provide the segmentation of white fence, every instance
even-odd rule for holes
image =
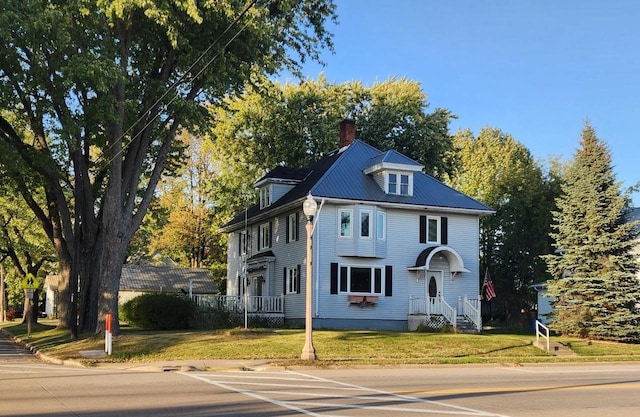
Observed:
[[[205,299],[197,300],[198,304],[219,308],[225,308],[231,311],[241,312],[245,310],[245,304],[247,307],[247,312],[252,313],[284,313],[284,296],[278,296],[210,296]]]

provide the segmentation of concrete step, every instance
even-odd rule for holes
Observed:
[[[550,345],[549,353],[555,356],[576,356],[576,353],[572,351],[569,347],[561,342],[551,340]],[[534,342],[534,345],[541,349],[546,351],[546,341],[540,339],[539,343]]]

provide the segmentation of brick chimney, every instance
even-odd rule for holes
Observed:
[[[351,119],[346,119],[340,122],[339,129],[339,147],[342,148],[351,144],[355,139],[356,132],[356,128],[355,121]]]

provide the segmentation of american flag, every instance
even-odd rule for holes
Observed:
[[[496,293],[495,288],[492,281],[489,273],[488,268],[486,270],[484,279],[483,284],[483,291],[485,296],[485,300],[489,301],[492,299],[496,297]]]

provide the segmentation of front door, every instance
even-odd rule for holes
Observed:
[[[442,271],[427,270],[425,283],[426,285],[427,307],[430,314],[440,314],[442,297],[443,296],[442,291],[443,287],[442,278]]]

